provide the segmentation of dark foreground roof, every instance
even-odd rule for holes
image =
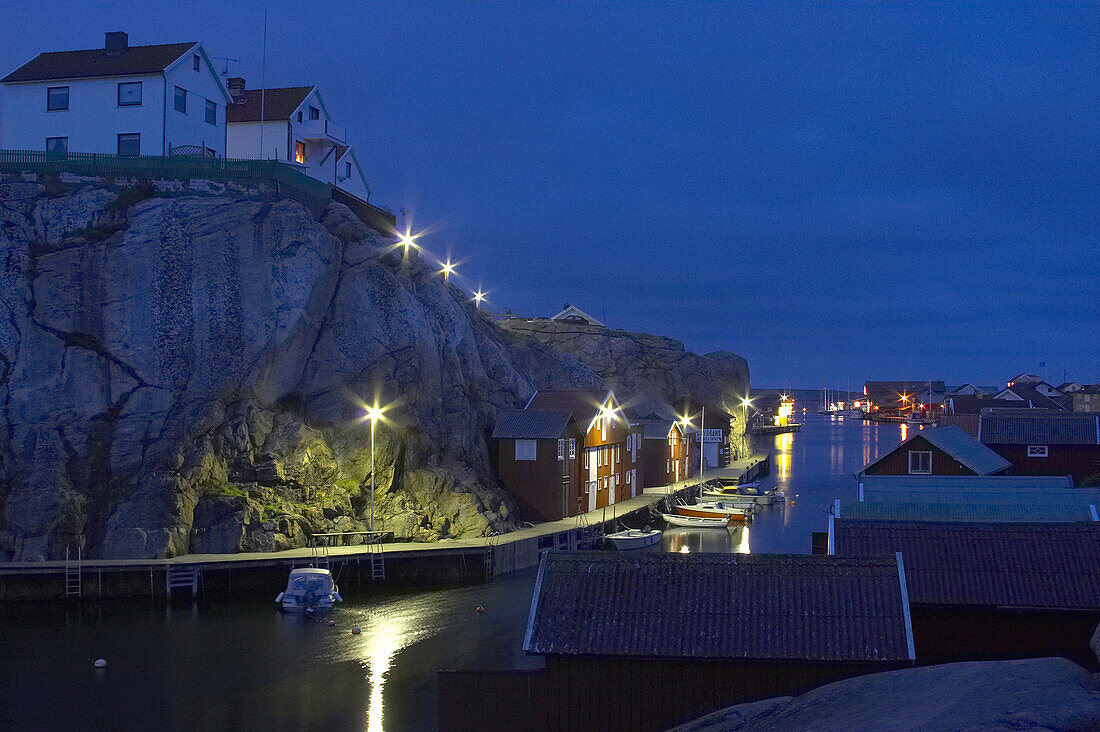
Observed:
[[[850,521],[839,517],[834,524],[836,555],[848,557],[880,556],[897,552],[902,554],[909,600],[912,605],[1005,607],[1012,608],[1100,610],[1100,525],[1093,523],[1060,523],[995,524],[886,521]]]
[[[122,55],[108,56],[102,48],[85,50],[42,53],[2,79],[0,83],[135,75],[159,73],[196,45],[195,42],[141,46],[130,46]]]
[[[911,636],[895,557],[863,559],[802,555],[676,554],[629,555],[606,552],[549,552],[542,558],[523,649],[533,654],[615,656],[619,657],[882,662],[911,660]]]
[[[979,439],[986,444],[1080,445],[1100,445],[1100,416],[1086,413],[1045,413],[1023,414],[1018,412],[1013,414],[1005,413],[982,415],[979,430]]]
[[[573,415],[568,412],[527,410],[505,410],[498,413],[492,437],[496,439],[560,439]]]
[[[309,86],[303,87],[279,88],[246,90],[233,104],[227,107],[226,118],[227,123],[257,122],[261,120],[261,109],[264,121],[288,121],[293,113],[315,87]]]
[[[605,390],[541,390],[537,391],[528,404],[526,409],[565,411],[572,412],[585,428],[596,417],[609,392]]]

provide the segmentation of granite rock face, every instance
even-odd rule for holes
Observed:
[[[527,335],[506,333],[473,308],[464,293],[442,280],[431,266],[406,256],[336,203],[319,220],[295,200],[258,201],[216,196],[167,197],[90,185],[55,196],[37,183],[3,181],[0,192],[0,561],[59,558],[78,545],[91,557],[161,557],[185,553],[269,550],[305,545],[312,532],[364,530],[371,525],[371,429],[362,419],[366,404],[389,405],[374,438],[374,526],[413,540],[429,540],[511,530],[516,506],[492,474],[488,438],[497,410],[521,406],[540,385],[598,387],[606,378],[569,351],[558,351]]]
[[[909,730],[1100,730],[1100,682],[1083,668],[1061,657],[991,662],[967,662],[886,672],[853,678],[822,686],[797,697],[784,697],[732,706],[675,728],[675,732],[758,732],[814,729],[843,731],[900,729]]]

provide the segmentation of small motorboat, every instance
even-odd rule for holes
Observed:
[[[719,501],[717,502],[701,502],[690,505],[680,503],[674,507],[677,514],[681,516],[692,516],[706,518],[719,518],[724,517],[728,520],[737,523],[746,523],[751,520],[754,508],[750,505],[735,505]]]
[[[605,539],[617,550],[624,550],[637,549],[651,546],[659,542],[662,536],[662,531],[656,529],[646,530],[628,529],[606,535]]]
[[[730,521],[729,517],[706,517],[686,516],[675,514],[662,514],[663,519],[670,525],[688,528],[728,528]]]
[[[328,569],[308,567],[292,569],[289,575],[286,590],[278,595],[274,601],[281,603],[283,611],[300,612],[313,612],[331,609],[336,602],[343,601]]]
[[[701,494],[702,499],[712,499],[737,505],[752,505],[757,503],[760,497],[759,493],[755,495],[742,493],[738,487],[731,486],[722,488],[720,490],[708,489],[704,489]]]

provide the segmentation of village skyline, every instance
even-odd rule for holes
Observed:
[[[760,383],[806,388],[879,378],[944,378],[950,382],[995,382],[1021,370],[1043,370],[1047,380],[1099,381],[1100,343],[1086,336],[1100,316],[1095,226],[1100,199],[1095,152],[1097,79],[1078,72],[1099,60],[1088,31],[1098,21],[1096,8],[766,9],[760,6],[537,7],[374,4],[368,7],[320,6],[303,25],[290,4],[142,4],[142,28],[133,23],[135,4],[106,5],[4,3],[0,21],[23,30],[0,47],[0,64],[6,74],[41,52],[99,47],[105,31],[128,31],[132,46],[196,40],[208,48],[215,66],[256,86],[319,85],[336,121],[348,129],[376,202],[402,213],[430,251],[454,258],[470,289],[488,291],[487,307],[546,317],[572,302],[614,327],[675,337],[699,353],[726,349],[747,357]],[[263,8],[269,9],[264,67]]]

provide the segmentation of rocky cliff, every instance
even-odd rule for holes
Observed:
[[[303,545],[311,532],[363,530],[369,524],[371,453],[365,404],[389,405],[375,444],[376,527],[417,541],[509,530],[516,519],[514,504],[494,479],[487,441],[496,410],[521,406],[536,387],[621,385],[617,377],[588,359],[522,334],[504,332],[472,307],[464,294],[334,203],[319,218],[295,201],[206,196],[159,197],[154,189],[7,180],[0,187],[0,561],[56,558],[82,544],[85,556],[133,557],[288,548]],[[641,349],[607,356],[612,360],[640,357],[648,366],[640,370],[624,367],[646,391],[702,387],[700,379],[668,382]],[[710,375],[741,390],[748,374],[721,356]]]

